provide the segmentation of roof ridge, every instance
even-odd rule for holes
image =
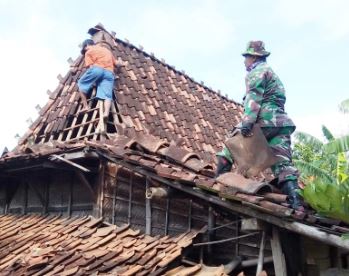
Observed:
[[[122,43],[127,46],[136,50],[141,53],[145,56],[150,58],[160,63],[164,66],[174,71],[180,75],[190,80],[196,84],[204,88],[210,92],[218,96],[223,99],[238,105],[242,106],[242,104],[221,94],[217,91],[216,91],[200,82],[197,81],[182,70],[177,70],[174,66],[167,63],[161,59],[157,58],[154,54],[150,54],[144,50],[140,48],[128,41],[128,42],[121,39],[112,34],[116,33],[114,32],[108,32],[107,30],[103,29],[104,30],[99,30],[108,34],[117,42]]]
[[[65,142],[82,139],[101,139],[103,130],[106,134],[116,134],[120,125],[126,127],[129,131],[146,133],[153,130],[156,135],[169,141],[183,139],[186,146],[196,151],[211,155],[219,149],[226,134],[229,124],[238,123],[242,113],[242,105],[196,81],[184,72],[178,70],[153,54],[149,53],[129,42],[115,37],[115,33],[106,31],[104,27],[96,26],[88,31],[96,43],[100,42],[107,44],[115,57],[124,61],[130,62],[130,66],[121,64],[116,69],[117,79],[113,91],[116,100],[113,106],[107,124],[100,128],[100,102],[94,100],[95,90],[91,92],[91,102],[89,111],[81,112],[81,102],[77,85],[78,80],[84,72],[83,63],[83,56],[79,55],[75,60],[69,59],[75,69],[68,71],[64,77],[60,75],[57,88],[50,95],[48,102],[40,111],[39,115],[19,141],[17,146],[27,144],[40,144],[53,140]]]

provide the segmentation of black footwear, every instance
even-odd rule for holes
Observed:
[[[217,156],[218,161],[217,168],[215,175],[216,178],[220,175],[227,172],[230,172],[232,168],[232,163],[225,158],[221,156]]]
[[[298,184],[296,180],[287,180],[289,181],[285,181],[279,184],[282,192],[283,193],[287,195],[288,195],[288,203],[292,206],[290,207],[298,211],[304,211],[304,208],[302,204],[301,198],[297,191],[299,188]]]

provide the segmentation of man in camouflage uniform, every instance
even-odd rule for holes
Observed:
[[[245,58],[245,66],[247,70],[246,83],[246,94],[244,98],[244,114],[241,122],[238,126],[243,136],[247,137],[252,135],[252,128],[255,123],[258,123],[269,145],[273,152],[280,160],[270,168],[278,179],[278,186],[284,194],[287,194],[290,205],[295,209],[299,210],[303,209],[299,196],[297,192],[298,186],[298,171],[292,164],[291,141],[290,136],[295,130],[295,126],[293,122],[287,115],[284,110],[285,100],[286,102],[284,85],[266,62],[266,58],[271,54],[265,50],[263,41],[249,41],[246,51],[242,54]],[[216,176],[231,170],[232,164],[234,159],[226,147],[221,152],[217,153],[218,163]]]

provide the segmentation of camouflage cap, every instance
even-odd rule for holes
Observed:
[[[247,47],[246,51],[241,54],[244,56],[249,55],[262,57],[266,57],[270,55],[270,52],[268,52],[265,50],[265,46],[263,41],[249,41],[247,45]]]

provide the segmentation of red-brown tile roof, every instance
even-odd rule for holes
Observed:
[[[287,196],[276,192],[268,182],[269,176],[252,179],[247,179],[233,172],[223,175],[217,179],[213,178],[214,172],[211,164],[204,161],[195,154],[182,148],[169,144],[165,141],[150,135],[144,135],[132,138],[117,135],[106,143],[98,141],[89,141],[77,144],[75,150],[81,151],[86,150],[97,152],[101,158],[105,158],[129,169],[144,175],[147,174],[168,185],[174,182],[180,183],[184,187],[200,189],[199,195],[210,200],[210,196],[214,194],[223,202],[229,201],[254,210],[290,221],[296,221],[318,227],[327,232],[338,236],[349,230],[348,225],[344,223],[340,225],[330,225],[335,221],[319,217],[314,215],[314,211],[307,209],[305,213],[294,214],[294,210],[289,208],[286,202]],[[42,158],[46,160],[53,154],[63,154],[70,151],[74,151],[74,144],[58,144],[53,147],[31,147],[26,149],[30,154],[19,153],[15,156],[0,159],[0,169],[5,171],[14,167],[14,162],[38,159]],[[208,191],[204,196],[202,190]],[[177,150],[178,154],[172,155]]]
[[[64,153],[71,150],[81,150],[87,146],[95,150],[104,152],[113,160],[122,160],[123,164],[142,168],[155,174],[163,179],[175,180],[213,192],[219,196],[245,205],[263,212],[293,220],[300,219],[313,225],[320,220],[310,213],[292,219],[293,212],[285,203],[285,197],[270,193],[270,187],[262,180],[271,178],[267,175],[254,180],[247,180],[238,175],[231,174],[229,178],[213,179],[212,162],[207,162],[221,145],[229,128],[240,120],[242,107],[235,102],[225,98],[161,61],[130,44],[115,38],[104,30],[96,34],[99,40],[106,41],[112,48],[114,55],[128,62],[128,66],[119,68],[117,84],[115,92],[118,102],[113,107],[107,130],[111,135],[104,137],[98,130],[100,102],[91,101],[89,112],[80,112],[81,106],[78,95],[76,82],[82,73],[82,56],[74,62],[80,67],[76,74],[69,72],[65,77],[61,77],[59,86],[50,96],[50,100],[40,113],[39,117],[19,142],[19,146],[0,161],[3,170],[18,160],[46,157],[54,153]],[[339,228],[330,230],[328,226],[325,230],[339,235]],[[148,136],[151,132],[156,136]]]
[[[117,74],[117,84],[114,92],[117,99],[117,103],[109,120],[108,132],[115,132],[115,128],[122,128],[129,133],[152,133],[156,136],[171,141],[181,141],[184,147],[202,154],[206,152],[213,154],[220,148],[228,130],[240,120],[242,109],[241,105],[220,95],[204,85],[198,83],[185,74],[176,70],[167,64],[139,49],[133,45],[111,36],[108,32],[100,31],[96,39],[108,42],[115,56],[129,63],[126,67],[120,67]],[[78,94],[77,81],[82,75],[83,59],[81,55],[75,62],[79,68],[76,74],[69,71],[65,77],[60,77],[60,82],[55,91],[51,93],[49,101],[41,110],[39,118],[29,128],[18,144],[33,144],[56,141],[65,142],[75,142],[81,140],[98,140],[102,137],[96,132],[99,119],[99,103],[91,101],[91,109],[87,112],[80,112],[81,106]]]
[[[153,237],[141,234],[139,230],[133,230],[127,226],[105,225],[101,219],[95,219],[91,217],[81,217],[63,218],[56,216],[48,216],[28,215],[24,216],[4,215],[0,217],[0,275],[89,275],[97,272],[110,275],[159,275],[166,271],[170,263],[181,255],[182,248],[191,245],[193,239],[199,232],[194,230],[174,237],[165,236],[161,237]]]

